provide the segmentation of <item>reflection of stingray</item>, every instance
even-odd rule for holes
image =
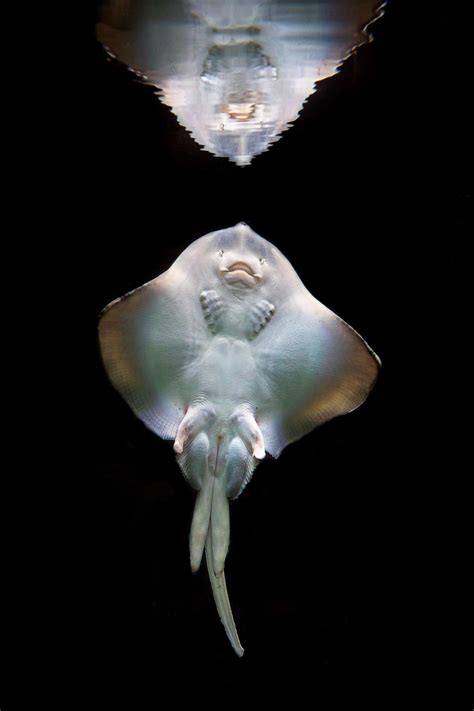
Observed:
[[[170,107],[180,122],[204,149],[242,165],[248,165],[253,157],[265,151],[297,117],[306,99],[315,89],[315,83],[332,75],[354,47],[368,39],[367,24],[374,16],[374,0],[265,0],[261,2],[244,0],[103,0],[100,21],[97,26],[98,37],[120,60],[128,64],[159,90],[162,101]]]

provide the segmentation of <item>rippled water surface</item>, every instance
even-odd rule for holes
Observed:
[[[256,2],[237,0],[173,0],[105,0],[102,4],[97,30],[98,39],[119,59],[127,64],[158,89],[162,101],[170,107],[180,123],[205,150],[244,166],[249,164],[253,157],[267,150],[297,118],[307,97],[315,91],[317,82],[333,75],[352,50],[370,37],[367,25],[382,13],[381,6],[372,0],[315,0],[306,2],[271,0]]]

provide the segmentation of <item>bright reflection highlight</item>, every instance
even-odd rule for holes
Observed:
[[[243,166],[248,165],[255,156],[267,150],[297,118],[307,97],[315,91],[315,83],[333,75],[355,47],[368,40],[367,24],[382,13],[381,4],[377,10],[374,0],[251,1],[241,0],[104,0],[97,29],[98,39],[119,59],[127,64],[158,89],[161,100],[170,107],[180,123],[205,150]]]

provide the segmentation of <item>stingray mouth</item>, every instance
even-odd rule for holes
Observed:
[[[256,105],[253,103],[233,103],[229,102],[224,108],[225,113],[232,119],[242,122],[247,121],[254,117],[256,112]]]
[[[225,267],[221,269],[227,282],[231,284],[238,283],[248,287],[255,286],[261,278],[261,274],[256,274],[246,262],[238,261],[226,268]]]

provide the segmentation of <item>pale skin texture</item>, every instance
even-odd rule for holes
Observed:
[[[204,549],[216,604],[231,644],[239,657],[243,654],[227,596],[224,571],[230,532],[228,500],[239,495],[250,479],[253,471],[266,452],[277,458],[284,447],[331,418],[354,410],[365,400],[377,376],[381,362],[355,331],[320,303],[306,289],[287,259],[271,244],[241,222],[234,227],[214,232],[193,242],[164,274],[108,306],[101,317],[99,332],[103,362],[113,384],[145,424],[163,439],[172,439],[179,464],[188,482],[198,492],[190,534],[190,561],[193,572],[199,569]]]

